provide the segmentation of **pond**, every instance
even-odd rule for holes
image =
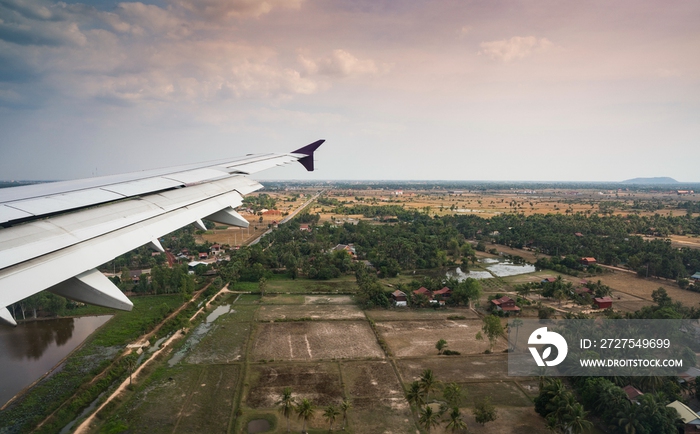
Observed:
[[[65,318],[24,322],[19,323],[16,327],[0,327],[0,388],[0,406],[4,405],[7,401],[48,372],[58,364],[72,351],[78,346],[92,333],[110,319],[113,315],[103,315],[77,318]]]
[[[263,432],[268,431],[271,427],[269,421],[262,419],[257,419],[249,422],[247,426],[247,432],[250,434],[254,434]]]
[[[207,317],[205,321],[199,324],[188,338],[182,348],[177,351],[168,361],[169,366],[172,367],[181,361],[187,354],[190,350],[197,346],[197,345],[210,330],[214,321],[224,314],[232,313],[236,312],[228,304],[219,306],[212,311]]]

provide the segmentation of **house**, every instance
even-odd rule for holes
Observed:
[[[204,252],[200,252],[202,253],[199,253],[198,257],[200,260],[204,259],[208,259],[208,253]]]
[[[700,369],[699,369],[695,367],[690,367],[689,369],[678,375],[682,382],[694,382],[697,377],[700,377]]]
[[[643,393],[632,385],[628,385],[623,388],[623,390],[626,394],[629,401],[635,403],[636,403],[639,397],[643,395]]]
[[[432,292],[426,288],[422,287],[417,290],[413,291],[414,296],[416,295],[423,296],[427,298],[431,304],[436,303],[437,303],[437,300],[434,300],[433,297]]]
[[[309,232],[310,230],[309,224],[300,224],[299,230]]]
[[[592,290],[590,288],[584,287],[583,287],[576,289],[575,292],[577,295],[592,294]]]
[[[332,250],[333,252],[337,251],[342,250],[346,251],[351,257],[351,258],[355,259],[356,257],[356,251],[354,245],[352,244],[344,245],[346,244],[337,244]]]
[[[395,290],[397,291],[392,292],[390,296],[392,300],[397,307],[403,307],[407,306],[407,297],[405,293],[399,290]]]
[[[676,410],[680,418],[685,423],[684,430],[685,433],[700,433],[700,417],[692,410],[686,405],[681,402],[676,400],[666,406]]]
[[[218,255],[221,251],[221,247],[219,244],[215,244],[210,247],[210,253],[213,255]]]
[[[551,283],[556,282],[557,279],[553,277],[549,277],[542,280],[541,283]]]
[[[596,259],[593,257],[585,257],[581,259],[581,263],[584,265],[593,265],[597,263]]]
[[[140,277],[142,273],[142,270],[130,270],[130,276],[133,284],[138,284],[140,281]]]
[[[491,303],[495,306],[497,310],[501,311],[512,312],[519,312],[520,308],[516,305],[514,300],[507,296],[503,296],[502,298],[496,299],[491,300]]]
[[[700,272],[697,272],[690,277],[690,278],[696,282],[700,281]]]
[[[583,234],[579,232],[576,232],[574,235],[578,237],[583,237]]]
[[[440,296],[443,298],[450,298],[451,296],[452,290],[447,287],[444,287],[441,289],[433,292],[433,296]]]
[[[613,299],[609,297],[604,297],[600,298],[594,298],[594,306],[597,306],[598,309],[605,309],[612,308],[612,305]]]

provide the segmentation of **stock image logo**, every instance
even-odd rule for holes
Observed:
[[[536,347],[528,347],[537,365],[541,367],[548,366],[557,366],[565,359],[568,352],[568,346],[566,341],[560,334],[551,331],[547,331],[547,327],[542,327],[533,331],[528,340],[528,345],[545,345],[542,355],[541,356]],[[552,354],[552,346],[556,347],[557,351],[557,357],[553,360],[547,360]]]

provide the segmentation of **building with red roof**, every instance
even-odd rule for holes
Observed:
[[[507,296],[503,296],[502,298],[496,299],[491,300],[491,303],[495,306],[497,310],[501,310],[507,312],[520,312],[520,308],[516,305],[514,300]]]

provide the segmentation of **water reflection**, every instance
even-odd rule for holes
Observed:
[[[31,384],[55,366],[74,349],[79,345],[96,329],[110,319],[112,315],[92,316],[94,317],[67,318],[21,323],[16,327],[0,327],[0,390],[0,407],[6,402],[23,389]]]
[[[5,331],[0,329],[0,347],[9,354],[6,354],[15,359],[40,359],[48,347],[54,343],[58,346],[63,346],[69,341],[73,334],[75,327],[75,320],[71,318],[65,319],[45,321],[37,321],[19,324],[16,329],[9,329],[10,333],[2,333]],[[46,325],[51,322],[51,326]]]

